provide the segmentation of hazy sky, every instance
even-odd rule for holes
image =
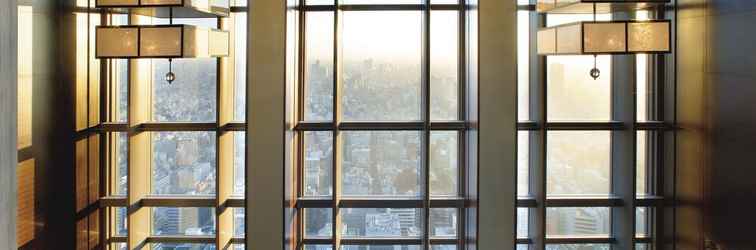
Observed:
[[[422,32],[422,11],[389,11],[355,12],[343,12],[342,20],[342,39],[343,57],[345,61],[361,61],[368,58],[395,63],[420,63]],[[431,18],[431,60],[437,63],[456,60],[458,39],[457,12],[451,11],[434,11]],[[307,30],[308,54],[311,60],[329,61],[332,56],[333,16],[332,12],[309,12],[307,19]]]

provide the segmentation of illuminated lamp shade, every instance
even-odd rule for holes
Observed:
[[[96,58],[196,58],[223,57],[229,55],[229,32],[220,30],[205,28],[188,25],[159,25],[155,26],[97,26],[96,31]]]
[[[653,21],[617,21],[595,22],[578,22],[539,29],[537,36],[537,51],[539,55],[586,55],[609,54],[624,54],[647,53],[654,54],[669,53],[671,48],[670,31],[671,27],[669,20]]]
[[[588,14],[593,13],[595,4],[596,13],[606,13],[643,10],[656,8],[665,4],[670,3],[670,0],[538,0],[536,4],[536,10],[540,13],[565,14]]]
[[[127,10],[134,14],[156,17],[167,18],[171,16],[178,18],[195,18],[220,16],[225,17],[229,15],[230,9],[229,0],[95,0],[95,7],[99,8],[120,9]]]

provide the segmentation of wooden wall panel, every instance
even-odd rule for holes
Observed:
[[[76,213],[83,211],[87,207],[88,203],[88,177],[89,179],[88,170],[88,163],[89,159],[88,150],[88,140],[85,138],[79,140],[75,142],[75,193],[76,198],[75,202],[76,206]]]
[[[95,58],[95,44],[94,40],[95,34],[95,27],[101,23],[100,14],[89,14],[89,29],[88,58],[88,127],[92,127],[97,126],[100,122],[100,71],[101,73],[100,64],[100,60]]]
[[[235,46],[229,46],[229,56],[220,58],[219,71],[219,84],[218,113],[219,117],[218,122],[221,127],[233,121],[235,104],[235,96],[234,92],[235,86]],[[231,17],[222,19],[221,27],[225,30],[229,30],[234,28],[234,19],[232,14]],[[230,40],[233,44],[235,32],[230,32]]]
[[[234,169],[234,134],[231,132],[221,133],[218,139],[218,152],[217,205],[216,211],[218,214],[217,227],[218,249],[223,249],[229,244],[234,232],[234,224],[233,209],[224,206],[230,197],[233,191]]]
[[[18,67],[18,121],[17,125],[18,131],[18,149],[29,147],[32,145],[32,97],[34,74],[33,59],[33,24],[33,6],[19,6],[18,11],[18,42],[19,46]]]
[[[87,54],[88,50],[87,41],[88,36],[87,29],[87,14],[83,13],[75,13],[76,30],[72,32],[76,32],[76,39],[75,56],[76,60],[75,75],[75,87],[74,91],[75,95],[75,127],[78,132],[87,128],[88,122],[88,69]]]
[[[36,211],[35,178],[35,159],[29,159],[18,164],[17,172],[18,190],[17,223],[16,227],[17,237],[17,243],[19,247],[27,244],[36,238],[36,231],[35,227],[36,215]]]
[[[150,193],[151,174],[150,170],[151,160],[151,134],[148,132],[144,132],[130,135],[129,142],[129,163],[128,186],[128,211],[128,249],[139,249],[140,246],[145,243],[146,238],[150,235],[150,209],[140,206],[140,200]]]
[[[88,206],[96,203],[100,196],[100,135],[91,135],[88,140],[88,179],[87,177],[88,185]]]

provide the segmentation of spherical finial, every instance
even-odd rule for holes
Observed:
[[[165,76],[165,80],[170,84],[176,79],[176,77],[174,73],[172,72],[168,72]]]
[[[598,68],[594,68],[590,70],[590,75],[595,81],[600,75],[600,70]]]

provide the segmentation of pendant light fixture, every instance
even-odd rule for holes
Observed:
[[[112,12],[134,15],[143,15],[161,18],[168,18],[170,24],[164,25],[135,25],[113,26],[97,26],[95,38],[95,57],[99,59],[136,59],[147,58],[152,59],[161,58],[168,59],[169,68],[163,79],[170,84],[178,78],[172,70],[172,63],[174,58],[199,58],[222,57],[229,56],[230,36],[228,31],[173,23],[173,18],[215,18],[228,16],[229,12],[228,0],[203,1],[197,0],[96,0],[96,7],[106,9]]]
[[[537,55],[551,56],[566,55],[594,55],[594,67],[590,70],[589,74],[594,80],[600,77],[600,70],[596,67],[597,55],[634,54],[662,54],[671,52],[671,24],[669,20],[628,20],[596,21],[596,13],[611,13],[615,11],[635,11],[662,6],[670,0],[603,0],[599,2],[592,0],[539,0],[536,7],[540,13],[575,14],[593,14],[593,21],[583,21],[543,28],[537,32]]]

